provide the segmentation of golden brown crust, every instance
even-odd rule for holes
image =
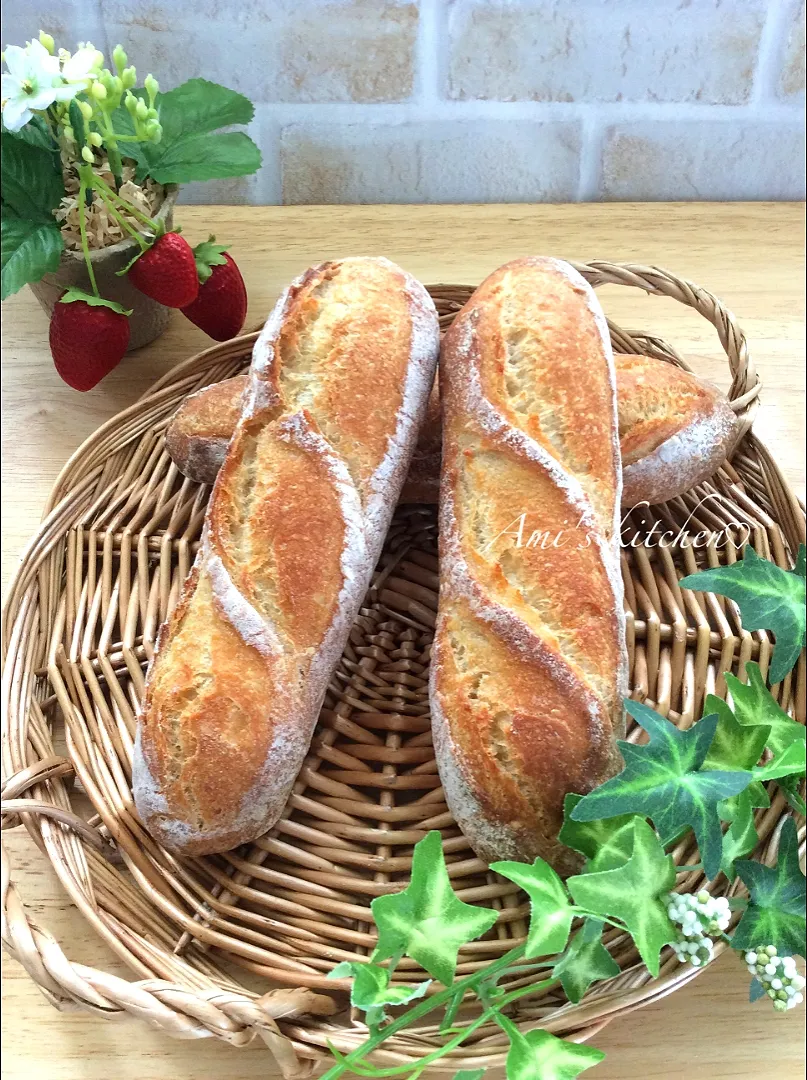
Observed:
[[[615,355],[618,415],[623,472],[622,506],[673,498],[710,476],[720,467],[732,446],[737,422],[725,396],[716,387],[677,367],[647,355]],[[199,482],[214,483],[240,410],[240,401],[248,377],[239,376],[204,389],[185,399],[166,431],[166,447],[182,473]],[[439,392],[436,382],[401,496],[402,502],[438,502],[441,441]],[[673,464],[665,466],[665,458],[673,458]]]
[[[436,310],[424,289],[393,264],[377,259],[350,259],[313,268],[291,285],[275,308],[257,342],[238,420],[211,497],[199,553],[176,609],[162,630],[148,677],[135,754],[134,793],[141,819],[162,843],[187,855],[220,851],[258,836],[277,820],[307,750],[325,691],[371,577],[409,462],[433,378],[439,340]],[[370,410],[366,387],[372,386],[374,407]]]
[[[444,439],[440,502],[440,602],[431,674],[431,700],[437,760],[450,809],[482,859],[546,857],[565,873],[575,861],[557,844],[564,794],[589,790],[617,771],[616,735],[621,734],[626,668],[618,528],[620,476],[612,360],[604,320],[588,285],[565,264],[545,259],[522,259],[500,268],[476,291],[444,338],[440,369]],[[569,378],[581,380],[585,382],[578,395],[565,392]]]

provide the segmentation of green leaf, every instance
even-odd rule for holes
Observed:
[[[805,878],[800,869],[798,837],[794,819],[786,818],[780,834],[777,865],[773,869],[753,860],[738,860],[736,864],[737,874],[749,890],[749,903],[733,935],[731,947],[744,951],[774,944],[780,955],[805,955]]]
[[[719,805],[718,810],[722,819],[730,823],[730,827],[723,836],[721,868],[725,875],[732,881],[736,876],[735,861],[753,851],[759,840],[754,818],[754,808],[759,805],[766,806],[769,802],[765,788],[760,788],[765,800],[761,802],[752,795],[752,785],[745,791]]]
[[[218,265],[226,265],[227,261],[224,256],[227,246],[215,244],[215,236],[211,234],[207,242],[201,242],[193,248],[193,251],[200,283],[206,282],[212,274],[212,267]]]
[[[756,766],[760,759],[770,735],[770,729],[767,725],[750,726],[741,724],[736,718],[727,702],[713,695],[707,695],[704,705],[704,714],[717,714],[718,720],[715,734],[704,761],[704,768],[712,770],[749,770]]]
[[[396,1006],[405,1004],[424,996],[431,984],[430,979],[414,987],[390,985],[390,971],[373,963],[355,962],[341,962],[328,974],[327,978],[353,978],[350,999],[353,1006],[367,1012],[372,1009],[379,1010],[376,1014],[378,1023],[384,1019],[384,1005]]]
[[[580,1002],[591,983],[614,977],[620,973],[620,968],[601,941],[603,925],[601,921],[591,918],[586,920],[583,926],[574,936],[561,960],[555,966],[553,974],[558,977],[569,1000],[574,1003]]]
[[[240,131],[221,134],[197,134],[181,137],[173,142],[159,145],[161,152],[154,160],[149,162],[149,173],[158,183],[167,184],[234,177],[255,173],[261,166],[261,155],[259,149],[247,135]]]
[[[571,811],[572,820],[585,821],[631,812],[651,817],[663,839],[669,841],[685,826],[693,827],[706,873],[711,879],[719,873],[722,848],[722,835],[717,808],[719,801],[741,792],[752,780],[751,774],[743,770],[731,771],[701,770],[719,722],[716,714],[704,718],[687,731],[680,731],[670,722],[643,704],[630,700],[625,703],[628,711],[649,734],[649,744],[638,746],[625,742],[619,743],[626,767],[617,777],[606,782],[581,800]]]
[[[454,1074],[453,1080],[481,1080],[485,1073],[486,1069],[470,1070],[465,1070],[463,1069]]]
[[[53,218],[49,223],[20,218],[4,206],[2,220],[1,296],[3,300],[21,289],[25,284],[37,282],[47,273],[54,272],[58,269],[63,248],[63,238],[60,230]]]
[[[619,919],[626,925],[646,966],[654,977],[658,975],[660,949],[675,939],[676,931],[661,900],[674,886],[676,875],[673,859],[664,853],[664,849],[654,830],[642,819],[638,817],[634,819],[634,847],[630,859],[622,867],[568,878],[567,886],[576,904],[596,914]]]
[[[56,224],[52,212],[58,205],[65,192],[58,157],[49,150],[4,133],[1,137],[2,159],[1,169],[3,202],[14,211],[17,216],[38,223]]]
[[[132,315],[132,309],[126,309],[116,302],[88,293],[77,287],[73,286],[68,289],[60,298],[58,302],[66,304],[79,301],[87,304],[93,307],[106,307],[120,314],[128,316]]]
[[[58,152],[58,147],[53,139],[47,123],[41,116],[34,115],[31,120],[18,131],[11,132],[2,124],[2,133],[10,136],[35,147],[54,153]]]
[[[543,859],[537,858],[532,865],[517,862],[505,861],[491,864],[490,869],[519,885],[530,896],[531,916],[525,954],[527,958],[560,953],[566,946],[574,914],[562,881],[555,871]]]
[[[807,816],[807,808],[800,794],[800,790],[802,785],[803,777],[799,775],[781,777],[776,780],[777,784],[787,800],[789,806],[802,816]]]
[[[159,95],[156,102],[163,131],[162,142],[169,143],[187,135],[213,132],[220,128],[251,123],[254,115],[254,106],[245,96],[218,84],[199,78],[194,78],[167,92]]]
[[[401,892],[375,898],[370,905],[378,931],[378,942],[370,960],[380,961],[404,952],[447,987],[453,982],[459,948],[479,937],[492,927],[498,917],[495,911],[466,904],[454,894],[447,871],[439,831],[431,831],[414,848],[410,886]]]
[[[746,545],[744,558],[731,566],[719,567],[685,577],[679,583],[682,588],[711,592],[728,597],[738,604],[744,629],[749,630],[765,629],[774,632],[776,642],[770,673],[771,684],[779,683],[794,666],[804,643],[807,620],[805,613],[805,561],[804,546],[800,547],[795,569],[786,572],[770,561],[760,558],[752,546]]]
[[[601,1051],[583,1044],[576,1044],[560,1039],[546,1031],[536,1029],[523,1034],[516,1030],[510,1032],[511,1044],[506,1061],[506,1080],[575,1080],[581,1073],[602,1061],[606,1055]]]
[[[604,847],[608,846],[613,836],[621,830],[623,826],[631,822],[634,815],[628,814],[582,822],[572,820],[571,813],[584,796],[569,793],[564,797],[564,823],[557,837],[561,843],[592,860]]]
[[[733,712],[738,722],[745,726],[767,726],[770,730],[767,740],[767,745],[776,756],[796,741],[805,739],[805,727],[789,717],[780,707],[765,684],[759,665],[753,662],[748,662],[745,667],[749,682],[743,683],[731,673],[725,673],[725,679],[732,698]]]
[[[761,782],[793,775],[804,776],[807,768],[805,741],[796,741],[788,747],[770,763],[753,769],[753,775]]]
[[[757,977],[752,977],[749,989],[749,1002],[753,1003],[766,995],[766,992],[764,987]]]

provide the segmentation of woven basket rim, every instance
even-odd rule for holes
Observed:
[[[208,383],[250,349],[256,332],[208,348],[173,367],[138,400],[102,425],[71,456],[54,483],[42,523],[27,547],[8,590],[4,610],[4,711],[10,721],[3,748],[3,824],[23,823],[56,869],[67,891],[92,926],[115,949],[116,936],[79,883],[98,873],[99,856],[114,856],[108,830],[75,815],[63,781],[74,769],[69,760],[48,751],[41,691],[43,664],[34,665],[34,654],[42,649],[34,629],[43,620],[49,632],[66,611],[55,604],[54,552],[64,547],[94,484],[114,477],[108,466],[116,444],[143,443],[146,433],[125,440],[129,426],[152,416],[159,427],[174,410],[177,397]],[[178,1037],[213,1036],[241,1046],[258,1034],[267,1043],[285,1076],[303,1076],[327,1055],[326,1039],[331,1038],[345,1049],[362,1040],[360,1027],[344,1028],[329,1020],[330,1000],[315,992],[318,981],[257,997],[232,982],[217,987],[200,973],[196,988],[181,979],[155,979],[145,960],[133,962],[131,930],[117,951],[145,977],[132,982],[71,962],[49,933],[30,921],[17,894],[3,846],[3,942],[54,1004],[66,1001],[102,1015],[132,1012]],[[733,377],[728,396],[739,419],[734,465],[728,467],[728,479],[747,473],[755,523],[771,523],[771,554],[781,563],[805,534],[804,512],[772,457],[751,431],[761,384],[743,334],[731,312],[707,290],[654,266],[598,262],[572,264],[594,285],[621,284],[672,298],[692,308],[714,325]],[[522,1021],[525,1030],[537,1023],[584,1041],[612,1019],[661,997],[694,978],[699,970],[666,964],[659,979],[636,984],[622,974],[609,991]],[[690,370],[671,346],[652,335],[626,331],[608,321],[617,351],[646,352]],[[493,1037],[440,1065],[446,1069],[502,1064],[504,1042]],[[762,858],[773,859],[786,806],[778,796],[760,824]],[[473,287],[435,284],[427,288],[441,300],[444,317],[450,319]],[[803,709],[804,657],[798,678],[781,691]],[[396,1044],[394,1061],[417,1060],[418,1039]],[[763,632],[756,647],[761,660],[770,651]],[[652,615],[648,615],[647,634],[655,633]],[[750,651],[752,634],[742,638]],[[147,896],[146,879],[137,883]],[[59,664],[52,654],[46,667]],[[768,509],[757,504],[764,495]]]

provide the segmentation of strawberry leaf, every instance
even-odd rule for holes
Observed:
[[[374,1014],[375,1023],[385,1019],[384,1006],[396,1006],[405,1004],[424,996],[431,984],[430,979],[414,987],[406,986],[390,985],[390,971],[373,963],[355,962],[341,962],[328,974],[328,978],[353,978],[350,995],[351,1005],[364,1011],[377,1010]]]
[[[805,728],[790,717],[780,707],[765,684],[759,665],[750,661],[746,666],[748,682],[744,683],[728,672],[724,675],[732,700],[732,710],[737,721],[743,726],[767,726],[770,730],[767,740],[767,745],[776,756],[795,741],[805,739]]]
[[[93,307],[106,307],[122,315],[129,316],[132,314],[132,309],[126,309],[116,302],[105,299],[86,292],[78,287],[71,287],[61,296],[58,302],[65,304],[80,301],[85,303]]]
[[[415,846],[410,885],[401,892],[375,898],[370,905],[378,931],[378,942],[370,960],[380,961],[404,952],[447,987],[453,982],[459,948],[479,937],[492,927],[497,918],[497,912],[463,903],[454,893],[445,864],[440,833],[434,830]]]
[[[568,878],[567,886],[576,904],[596,914],[616,918],[625,923],[648,969],[655,978],[659,971],[659,955],[662,947],[675,939],[676,933],[661,899],[673,888],[676,877],[675,867],[671,856],[666,855],[658,836],[646,821],[636,816],[633,823],[634,845],[631,857],[622,867]]]
[[[516,862],[506,861],[493,863],[490,868],[521,887],[530,896],[531,914],[525,956],[529,958],[560,953],[566,946],[574,914],[567,892],[560,877],[543,859],[537,858],[532,865]]]
[[[620,968],[601,941],[603,925],[601,921],[591,918],[586,920],[582,928],[575,934],[563,956],[554,968],[554,975],[560,978],[561,984],[569,1000],[574,1003],[580,1002],[591,983],[614,977],[620,973]]]
[[[40,222],[20,217],[4,203],[2,209],[2,300],[20,290],[25,284],[37,282],[47,273],[53,273],[58,269],[63,248],[62,234],[55,220]]]
[[[523,1034],[515,1028],[510,1033],[511,1044],[506,1061],[506,1080],[575,1080],[581,1073],[602,1061],[606,1054],[595,1048],[562,1040],[544,1030],[536,1029]]]
[[[715,714],[704,718],[687,731],[679,731],[672,723],[641,703],[627,700],[627,710],[650,735],[649,743],[640,747],[623,741],[619,746],[627,766],[618,776],[606,782],[581,800],[571,811],[572,820],[585,821],[631,812],[651,817],[663,839],[670,841],[687,825],[695,832],[706,874],[712,879],[719,872],[722,848],[722,835],[717,809],[719,802],[745,789],[753,778],[746,770],[722,771],[701,769],[717,729],[718,718]]]
[[[794,820],[787,817],[780,834],[777,865],[773,869],[753,860],[738,860],[736,864],[737,874],[749,890],[749,903],[733,935],[731,947],[743,951],[774,944],[781,955],[805,954],[805,877],[800,868],[798,836]]]
[[[684,577],[679,583],[682,588],[711,592],[731,598],[739,606],[743,627],[747,630],[770,630],[775,634],[776,643],[770,671],[771,684],[779,683],[794,666],[804,645],[807,620],[805,613],[805,549],[803,544],[799,549],[795,568],[791,571],[783,570],[770,561],[760,558],[752,546],[745,547],[743,559],[729,566],[719,567]]]
[[[201,242],[193,249],[199,280],[202,284],[211,277],[213,265],[225,265],[227,261],[223,253],[227,250],[226,246],[215,244],[215,237],[211,234],[207,242]]]

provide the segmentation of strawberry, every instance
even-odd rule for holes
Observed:
[[[235,262],[222,246],[214,243],[215,237],[211,235],[208,241],[201,243],[194,249],[194,253],[200,284],[198,296],[192,303],[182,308],[182,313],[216,341],[224,341],[238,335],[243,326],[247,309],[247,294],[242,276]]]
[[[123,309],[120,305],[86,293],[76,288],[70,288],[54,306],[50,324],[49,338],[51,351],[57,371],[63,380],[74,389],[84,392],[93,388],[119,363],[126,351],[129,342],[130,328],[128,316],[131,312]]]
[[[138,256],[127,268],[129,279],[141,292],[167,307],[181,308],[193,302],[198,295],[199,283],[193,250],[185,239],[176,232],[169,232],[158,236],[150,248]]]

